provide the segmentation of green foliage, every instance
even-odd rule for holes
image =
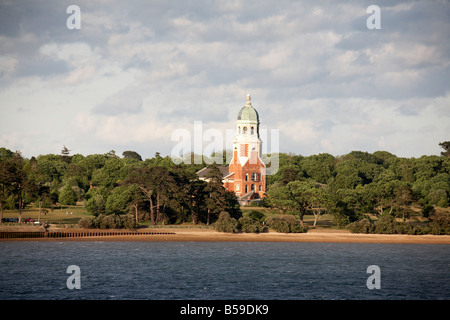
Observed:
[[[259,221],[264,221],[265,217],[265,215],[261,212],[256,210],[252,210],[249,214],[248,212],[248,217],[249,217],[254,220]]]
[[[307,232],[307,228],[303,227],[293,216],[287,215],[282,215],[280,216],[275,216],[270,218],[266,221],[269,227],[274,230],[281,233],[302,233]]]
[[[268,231],[268,228],[259,220],[254,219],[248,216],[246,217],[241,217],[238,221],[238,229],[245,233],[259,233]]]
[[[407,223],[401,222],[397,222],[393,216],[388,214],[380,215],[377,221],[373,222],[365,218],[359,221],[353,222],[346,227],[353,233],[365,233],[388,234],[411,234],[411,235],[424,233],[423,228]]]
[[[84,200],[86,211],[95,216],[111,215],[100,224],[104,227],[113,224],[111,217],[133,214],[134,220],[149,221],[154,224],[163,223],[216,223],[222,211],[227,212],[231,220],[225,219],[231,232],[260,230],[256,222],[261,223],[265,218],[254,211],[246,216],[251,219],[241,219],[242,213],[235,194],[224,190],[219,172],[211,171],[210,183],[197,179],[195,172],[204,167],[205,163],[193,165],[174,165],[169,157],[163,157],[157,152],[153,158],[143,160],[135,151],[125,151],[122,158],[118,157],[113,150],[105,154],[64,156],[51,154],[25,159],[18,152],[14,153],[5,148],[0,148],[0,209],[18,209],[19,215],[27,203],[32,202],[42,205],[59,202],[64,205],[72,205],[78,200]],[[304,216],[309,212],[325,212],[332,214],[337,225],[355,230],[399,233],[430,232],[438,234],[446,232],[444,220],[435,217],[426,228],[411,230],[411,224],[399,224],[388,215],[405,219],[414,213],[410,208],[422,206],[422,216],[432,218],[441,209],[450,206],[450,158],[448,154],[448,141],[440,144],[446,152],[439,156],[423,156],[419,158],[401,158],[385,151],[369,152],[353,151],[346,155],[335,157],[326,153],[308,156],[279,153],[279,172],[267,177],[267,196],[262,201],[265,206],[277,209],[283,213],[295,213],[300,222],[292,225],[285,221],[272,220],[272,224],[279,225],[278,229],[289,232],[302,225]],[[369,214],[376,214],[381,219],[372,221],[361,220]]]
[[[66,184],[59,194],[59,202],[64,205],[76,205],[77,198],[77,194],[69,184]]]
[[[235,233],[239,231],[238,227],[238,223],[236,219],[230,217],[229,213],[225,212],[221,212],[217,220],[214,224],[214,227],[217,231],[231,233]]]
[[[127,228],[128,229],[135,229],[137,226],[136,222],[131,214],[117,215],[104,215],[102,214],[95,217],[84,217],[79,220],[78,226],[82,228],[91,228],[108,229],[112,228],[117,229]]]
[[[109,195],[106,201],[105,206],[105,210],[106,214],[118,214],[116,215],[130,213],[130,208],[131,210],[130,203],[132,202],[133,192],[131,188],[124,186],[119,186],[121,187],[114,188]]]
[[[428,229],[427,231],[432,234],[439,235],[450,235],[450,212],[436,212],[431,213],[430,216],[431,223],[428,225]]]
[[[95,216],[101,215],[106,213],[106,203],[109,193],[108,189],[104,188],[91,188],[86,194],[86,198],[87,200],[84,205],[86,210],[91,214]]]
[[[450,157],[450,141],[444,141],[446,142],[439,143],[439,147],[440,145],[444,150],[445,151],[441,152],[441,155],[445,157]]]
[[[369,219],[365,218],[364,219],[348,224],[347,227],[352,233],[363,233],[367,234],[370,233],[374,233],[375,228],[373,223],[369,220]]]
[[[133,159],[138,161],[142,161],[142,158],[137,152],[133,151],[124,151],[122,154],[124,158]]]
[[[440,189],[436,189],[434,190],[428,194],[428,198],[430,202],[430,204],[433,204],[440,207],[448,207],[449,203],[449,197],[446,190]]]
[[[430,215],[435,212],[434,206],[430,204],[425,204],[427,205],[423,206],[421,213],[423,217],[428,218],[429,218]]]

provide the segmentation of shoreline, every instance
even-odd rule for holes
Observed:
[[[156,228],[155,233],[169,233],[167,234],[139,234],[139,231],[132,235],[109,235],[82,237],[54,238],[18,238],[0,239],[0,242],[13,241],[137,241],[190,242],[296,242],[319,242],[342,243],[395,243],[404,244],[408,243],[415,244],[450,244],[450,235],[411,235],[389,234],[361,234],[353,233],[343,230],[311,230],[306,233],[285,233],[271,232],[255,234],[253,233],[240,233],[236,234],[219,232],[211,229],[187,228]],[[88,229],[61,229],[61,232],[85,231]]]

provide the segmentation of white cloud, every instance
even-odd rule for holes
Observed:
[[[237,113],[244,104],[246,93],[251,94],[263,126],[280,129],[284,151],[306,154],[322,152],[341,154],[358,149],[374,151],[380,147],[398,155],[440,154],[438,143],[449,133],[449,96],[450,46],[443,40],[448,38],[449,23],[443,3],[400,2],[382,7],[382,30],[369,31],[365,26],[367,5],[352,2],[328,3],[256,1],[198,2],[134,2],[127,4],[120,2],[91,3],[81,1],[82,27],[79,31],[65,30],[65,14],[61,17],[62,30],[54,19],[57,10],[49,3],[37,18],[21,8],[11,10],[11,21],[16,21],[7,36],[0,31],[0,113],[0,138],[11,149],[21,149],[27,155],[49,149],[66,142],[81,153],[101,152],[95,149],[141,148],[151,157],[155,151],[170,154],[170,135],[177,127],[190,128],[195,120],[202,120],[205,125],[223,129],[233,127]],[[21,134],[14,135],[14,123],[23,123]],[[43,129],[37,135],[36,121]]]

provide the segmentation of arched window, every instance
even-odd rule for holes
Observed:
[[[251,135],[255,134],[254,133],[254,128],[252,125],[251,130]]]
[[[247,127],[243,127],[243,134],[247,134]]]
[[[248,181],[248,173],[246,173],[245,176],[245,181]]]
[[[255,189],[255,185],[253,184],[251,184],[251,190],[254,191]]]
[[[248,185],[245,185],[245,193],[249,192],[248,191]]]
[[[241,127],[239,125],[238,130],[238,134],[241,134]]]

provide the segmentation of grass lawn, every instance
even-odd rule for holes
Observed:
[[[41,222],[45,222],[50,224],[69,225],[76,225],[81,217],[91,216],[84,208],[81,202],[74,206],[67,206],[57,207],[52,211],[48,208],[46,214],[44,214],[44,208],[41,214]],[[331,214],[323,214],[317,222],[316,229],[328,229],[326,230],[338,229]],[[279,214],[279,211],[273,209],[261,207],[249,207],[245,206],[241,208],[244,216],[255,210],[263,213],[268,218],[272,217],[277,214]],[[39,209],[32,204],[25,208],[22,215],[22,219],[31,218],[38,221]],[[3,214],[3,218],[17,218],[18,216],[17,210],[4,210]],[[304,224],[308,227],[312,228],[314,221],[314,215],[304,215]],[[421,223],[429,219],[424,218],[417,214],[406,221],[410,222]],[[188,223],[181,225],[165,225],[165,227],[190,227],[194,225]],[[448,208],[436,208],[436,211],[441,211],[450,212],[450,207]],[[150,222],[143,222],[139,225],[150,227]],[[203,225],[197,225],[194,227],[207,227]],[[376,216],[371,216],[371,219],[376,220]],[[402,220],[397,217],[398,222]]]
[[[55,207],[53,211],[49,209],[44,209],[48,211],[45,215],[43,208],[41,215],[41,222],[46,222],[50,224],[77,224],[80,218],[86,216],[91,216],[86,211],[81,203],[80,203],[75,206],[69,206]],[[38,220],[39,213],[39,209],[32,204],[27,206],[24,210],[22,214],[22,220],[26,218],[30,218],[36,221]],[[17,210],[4,210],[3,214],[3,218],[17,218],[18,214]]]

